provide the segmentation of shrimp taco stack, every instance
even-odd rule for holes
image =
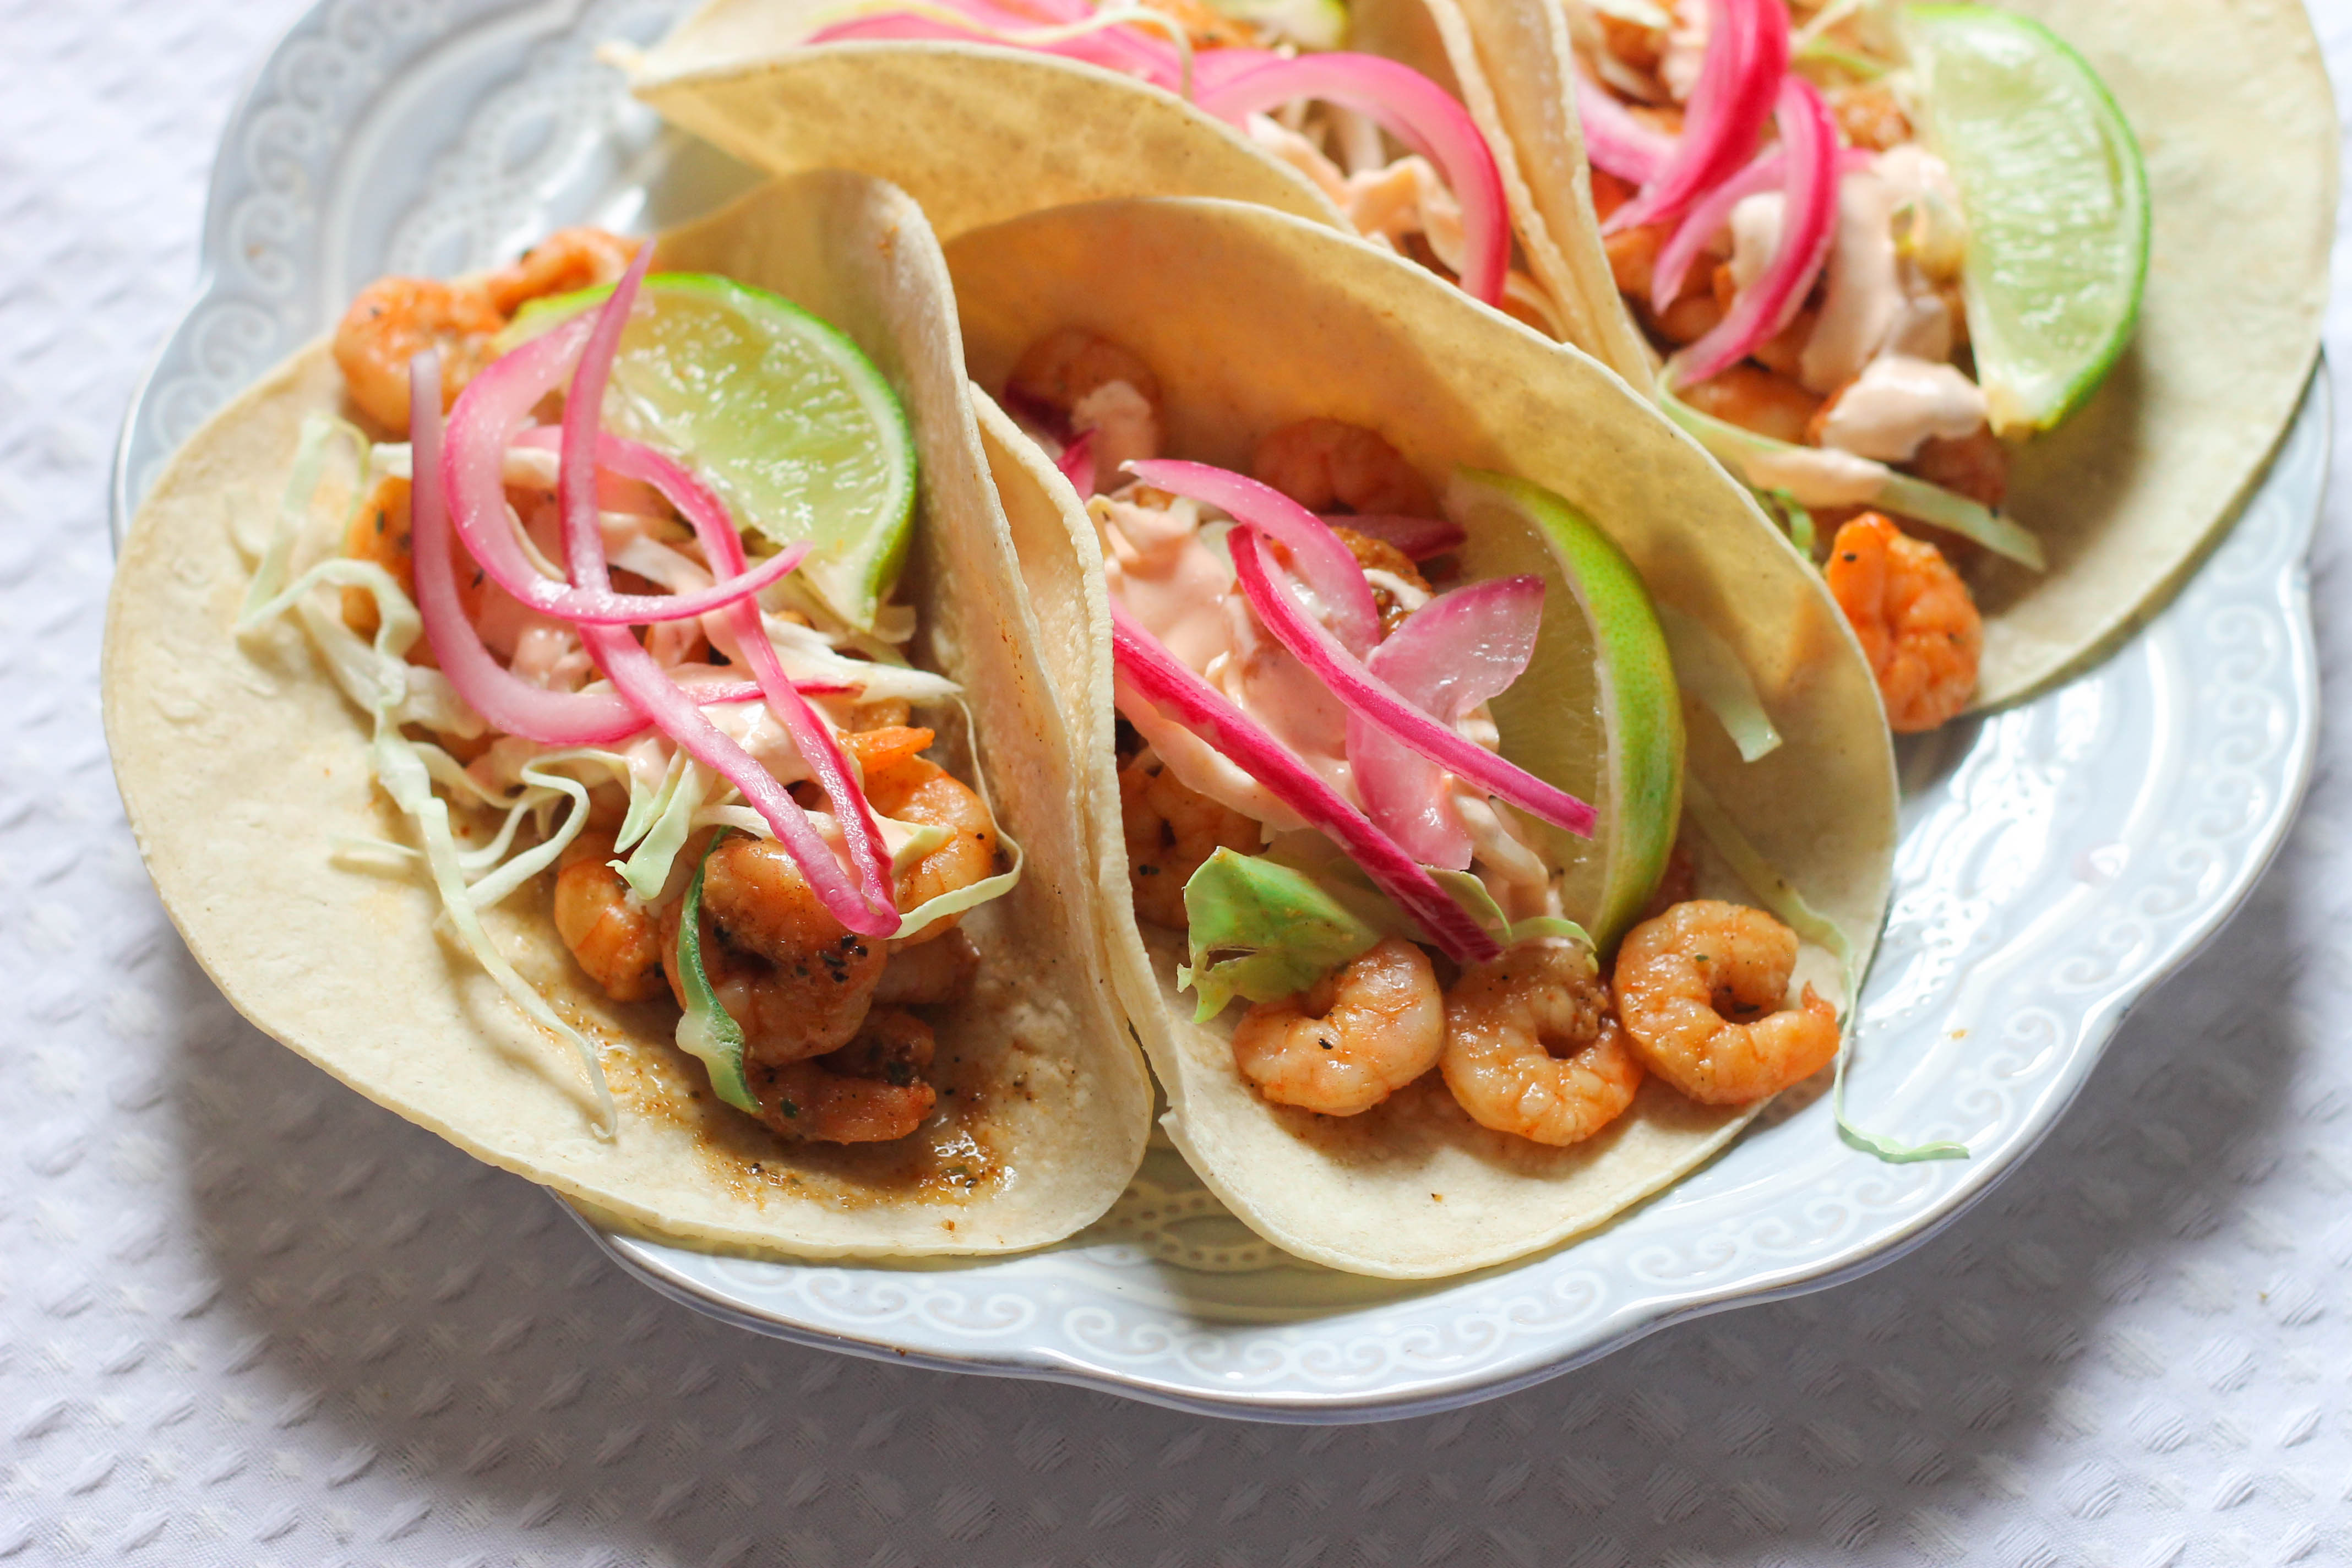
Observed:
[[[1865,0],[1359,0],[1359,41],[1453,78],[1517,166],[1510,184],[1522,228],[1542,228],[1582,286],[1586,318],[1612,312],[1647,339],[1664,403],[1824,562],[1879,670],[1895,728],[1925,730],[1968,708],[2015,699],[2075,667],[2137,625],[2184,576],[2252,487],[2300,397],[2316,354],[2336,203],[2337,122],[2309,19],[2300,5],[2117,5],[2109,0],[2008,0],[1999,6]],[[1597,353],[1619,340],[1570,334]]]
[[[1337,0],[1215,6],[1195,0],[1100,7],[1079,0],[710,0],[653,50],[630,57],[634,90],[667,118],[772,174],[835,165],[893,179],[919,198],[943,238],[1033,209],[1108,197],[1197,195],[1252,202],[1310,219],[1406,256],[1553,337],[1586,345],[1630,376],[1647,374],[1641,342],[1612,305],[1596,310],[1546,227],[1513,217],[1531,209],[1517,189],[1519,163],[1491,111],[1456,93],[1441,49],[1423,50],[1431,72],[1347,47],[1348,13]]]
[[[1895,825],[1892,757],[1868,668],[1817,574],[1699,450],[1602,367],[1460,298],[1423,270],[1279,213],[1216,200],[1138,200],[1060,208],[963,236],[947,247],[995,474],[1089,771],[1105,921],[1122,999],[1167,1094],[1166,1128],[1205,1181],[1258,1232],[1303,1258],[1368,1275],[1440,1277],[1518,1256],[1592,1226],[1708,1160],[1773,1093],[1828,1065],[1885,907]]]
[[[951,296],[937,242],[903,193],[855,174],[781,183],[653,247],[569,230],[499,272],[451,283],[390,278],[363,289],[333,337],[286,363],[193,437],[141,509],[123,548],[106,639],[105,715],[121,792],[158,889],[197,959],[255,1024],[401,1115],[621,1222],[692,1242],[808,1254],[987,1252],[1046,1244],[1089,1222],[1118,1194],[1142,1154],[1151,1090],[1108,985],[1080,820],[1092,767],[1061,723],[967,398]]]

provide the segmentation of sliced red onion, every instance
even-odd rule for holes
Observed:
[[[1389,543],[1415,562],[1425,561],[1460,547],[1467,537],[1461,526],[1447,520],[1402,515],[1350,513],[1324,515],[1321,519],[1328,526],[1346,528]]]
[[[1258,531],[1245,524],[1230,534],[1227,544],[1244,595],[1265,626],[1355,714],[1390,733],[1404,745],[1495,795],[1564,830],[1589,838],[1598,824],[1593,807],[1471,741],[1415,705],[1370,671],[1302,607],[1288,587],[1276,581],[1258,542]],[[1538,579],[1524,579],[1535,585],[1539,616],[1541,586]]]
[[[1512,246],[1508,213],[1494,155],[1465,107],[1427,77],[1394,61],[1358,53],[1334,52],[1266,60],[1219,82],[1203,77],[1197,84],[1198,103],[1204,111],[1239,126],[1251,115],[1301,99],[1321,100],[1365,115],[1437,166],[1462,209],[1465,247],[1460,287],[1485,304],[1500,305]],[[1204,64],[1229,51],[1212,51]]]
[[[829,797],[840,787],[845,837],[857,877],[846,872],[804,810],[772,773],[709,721],[625,629],[610,626],[582,626],[583,640],[609,679],[678,747],[732,784],[769,826],[825,909],[850,931],[882,939],[895,933],[899,922],[880,833],[830,736],[784,677],[750,600],[728,608],[753,673]],[[593,591],[607,588],[609,578],[595,503],[595,476],[604,391],[621,333],[654,248],[646,245],[596,312],[565,400],[559,485],[568,563],[576,585]],[[674,465],[665,465],[687,494],[673,497],[694,525],[715,568],[741,562],[740,542],[723,542],[734,531],[715,498]],[[803,727],[816,729],[822,742],[812,748],[802,737]]]
[[[1380,641],[1379,612],[1370,586],[1351,552],[1321,519],[1269,486],[1225,469],[1191,461],[1150,459],[1128,463],[1128,470],[1150,486],[1218,508],[1242,522],[1260,528],[1288,549],[1291,569],[1317,600],[1317,612],[1348,650],[1361,658]]]
[[[1451,957],[1462,963],[1484,963],[1500,954],[1498,946],[1422,867],[1279,741],[1167,650],[1112,599],[1114,652],[1121,673],[1143,697],[1250,773],[1307,822],[1328,835]]]
[[[693,618],[755,594],[794,570],[809,551],[797,544],[750,569],[724,574],[712,587],[684,595],[631,595],[587,590],[549,579],[537,572],[513,536],[504,495],[504,451],[532,408],[561,378],[563,368],[584,343],[593,320],[584,316],[518,348],[491,364],[471,381],[449,416],[447,453],[449,498],[457,531],[478,565],[498,584],[529,608],[578,625],[637,625]]]
[[[1688,270],[1711,239],[1729,223],[1735,206],[1748,196],[1786,186],[1785,149],[1776,146],[1765,152],[1690,209],[1655,258],[1652,301],[1662,311],[1679,296]],[[1838,175],[1865,171],[1874,163],[1876,155],[1864,149],[1844,149],[1838,153]]]
[[[1040,40],[1033,36],[1054,26],[963,0],[953,7],[965,15],[964,22],[909,12],[883,12],[831,24],[810,34],[805,42],[810,45],[862,41],[942,41],[995,45],[1070,58],[1143,79],[1175,93],[1182,91],[1182,61],[1171,46],[1157,44],[1124,27],[1111,26]]]
[[[1752,156],[1787,68],[1790,46],[1788,16],[1781,0],[1710,0],[1711,28],[1701,67],[1673,155],[1634,197],[1603,221],[1603,233],[1679,217],[1689,205],[1738,171]]]
[[[1481,581],[1438,596],[1415,612],[1374,650],[1365,668],[1435,721],[1452,727],[1479,704],[1507,691],[1524,672],[1533,655],[1545,594],[1539,578],[1521,576]],[[1351,712],[1348,731],[1348,755],[1368,815],[1422,863],[1455,870],[1466,868],[1475,852],[1472,838],[1448,799],[1447,771],[1411,749],[1380,726]]]
[[[1083,499],[1092,496],[1096,490],[1097,470],[1093,449],[1096,443],[1096,431],[1089,430],[1080,433],[1066,446],[1055,466]]]
[[[1580,67],[1575,68],[1573,90],[1589,162],[1595,167],[1640,186],[1653,181],[1675,155],[1677,138],[1642,124],[1603,87]]]
[[[1780,238],[1770,262],[1751,287],[1742,290],[1716,328],[1675,354],[1667,366],[1668,384],[1675,388],[1709,378],[1747,356],[1756,346],[1780,331],[1800,308],[1826,260],[1834,234],[1838,203],[1838,150],[1836,126],[1819,91],[1801,77],[1790,75],[1782,82],[1778,115],[1786,162],[1785,208]]]
[[[494,729],[553,747],[603,745],[645,730],[647,720],[623,693],[566,693],[532,686],[500,665],[484,645],[459,601],[446,497],[438,353],[427,351],[411,363],[413,471],[411,500],[411,545],[415,586],[424,629],[441,670],[465,701]]]

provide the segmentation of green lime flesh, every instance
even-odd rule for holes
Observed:
[[[1454,479],[1445,509],[1470,536],[1462,552],[1466,578],[1533,574],[1547,584],[1545,614],[1528,672],[1492,705],[1507,754],[1519,765],[1594,805],[1600,820],[1591,841],[1553,830],[1550,844],[1563,868],[1563,906],[1605,952],[1630,925],[1660,879],[1678,826],[1685,745],[1680,698],[1664,633],[1641,575],[1613,540],[1558,496],[1525,480],[1465,468]]]
[[[686,464],[727,502],[739,526],[782,545],[806,540],[814,549],[795,576],[844,622],[868,630],[904,561],[911,531],[916,491],[916,452],[904,408],[878,370],[845,334],[774,294],[724,279],[700,274],[655,274],[644,281],[641,302],[622,335],[604,411],[607,428],[658,447]],[[529,303],[508,331],[513,342],[535,336],[608,295],[600,288]]]
[[[2147,176],[2137,141],[2113,97],[2082,58],[2041,23],[1989,6],[1916,4],[1905,12],[1905,36],[1924,88],[1924,141],[1953,170],[1969,230],[1963,280],[1970,342],[1996,433],[2017,436],[2051,428],[2080,406],[2106,375],[2135,330],[2148,258],[2151,224]]]

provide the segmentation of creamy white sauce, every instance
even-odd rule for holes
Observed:
[[[1748,481],[1759,489],[1784,491],[1807,508],[1864,505],[1873,502],[1892,474],[1883,464],[1845,451],[1811,447],[1786,447],[1747,454],[1742,462]]]
[[[1952,365],[1889,353],[1873,360],[1827,410],[1821,426],[1821,446],[1888,462],[1908,461],[1929,437],[1957,438],[1969,435],[1985,422],[1986,401],[1981,389]]]
[[[1675,103],[1686,103],[1701,72],[1710,28],[1710,18],[1706,0],[1675,0],[1673,9],[1673,23],[1669,29],[1658,72],[1661,81]]]
[[[1071,421],[1074,431],[1094,433],[1093,458],[1097,487],[1120,485],[1123,464],[1156,456],[1161,442],[1157,411],[1138,389],[1124,380],[1113,380],[1079,397],[1071,407]]]
[[[1386,591],[1396,604],[1408,612],[1421,608],[1432,596],[1428,592],[1392,573],[1377,568],[1366,568],[1363,574],[1376,591]]]
[[[1785,219],[1785,195],[1780,192],[1763,192],[1748,195],[1736,204],[1728,219],[1732,247],[1729,264],[1738,290],[1745,293],[1763,275],[1779,247]]]

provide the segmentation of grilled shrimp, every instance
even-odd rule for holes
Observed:
[[[1549,1145],[1566,1146],[1590,1138],[1626,1110],[1641,1083],[1643,1067],[1631,1052],[1588,948],[1561,939],[1545,939],[1516,946],[1493,962],[1466,971],[1446,996],[1442,1073],[1458,1105],[1481,1125]]]
[[[887,958],[882,942],[847,931],[826,910],[784,847],[772,840],[736,836],[720,844],[706,859],[699,921],[703,965],[719,1002],[745,1035],[747,1068],[792,1063],[838,1049],[849,1042],[865,1021]],[[662,951],[675,951],[684,901],[680,899],[666,908],[661,922]],[[672,973],[671,988],[681,1008],[687,1005],[682,978]]]
[[[1897,733],[1930,731],[1965,710],[1976,686],[1983,637],[1982,622],[1965,584],[1933,544],[1906,536],[1880,513],[1867,511],[1839,527],[1825,572],[1829,587],[1854,631],[1878,682],[1890,725]]]
[[[1356,1115],[1380,1103],[1434,1065],[1446,1040],[1446,1011],[1429,958],[1411,942],[1387,937],[1305,993],[1251,1006],[1232,1037],[1236,1068],[1267,1100],[1335,1116]]]
[[[1258,442],[1252,459],[1252,475],[1313,512],[1328,512],[1339,506],[1355,512],[1432,518],[1439,515],[1435,496],[1425,480],[1388,441],[1372,430],[1332,419],[1315,417],[1297,421],[1271,432]]]
[[[561,856],[553,893],[553,919],[560,936],[583,970],[615,1001],[640,1002],[661,994],[665,946],[658,922],[609,864],[616,853],[614,834],[590,827],[580,834]]]
[[[1138,918],[1181,931],[1189,924],[1181,892],[1192,874],[1220,846],[1252,854],[1261,847],[1262,834],[1256,821],[1191,789],[1169,772],[1141,756],[1125,765],[1119,775],[1123,827]]]
[[[848,1143],[886,1142],[906,1137],[917,1130],[936,1102],[936,1091],[920,1075],[934,1058],[935,1040],[929,1026],[904,1011],[875,1009],[847,1046],[817,1058],[748,1068],[747,1075],[769,1126],[787,1137],[809,1141]]]
[[[1815,1073],[1835,1057],[1842,1037],[1835,1009],[1807,984],[1800,1006],[1782,1008],[1800,944],[1793,931],[1761,910],[1709,900],[1680,903],[1633,930],[1621,945],[1612,979],[1627,1041],[1642,1062],[1687,1096],[1705,1104],[1742,1104],[1777,1092]]]
[[[1159,456],[1162,438],[1161,394],[1157,377],[1140,357],[1117,343],[1076,327],[1061,327],[1032,343],[1017,362],[1006,384],[1007,401],[1020,413],[1024,405],[1067,417],[1072,437],[1093,431],[1096,444],[1093,455],[1097,489],[1111,490],[1127,482],[1120,474],[1123,464]]]
[[[354,405],[371,420],[399,437],[409,430],[409,363],[417,353],[437,349],[441,355],[444,409],[453,405],[467,381],[489,362],[492,342],[507,321],[481,284],[387,276],[362,289],[337,326],[331,350]]]
[[[896,875],[893,893],[902,912],[995,874],[998,858],[998,833],[985,803],[969,787],[933,763],[908,754],[883,770],[867,773],[865,791],[876,813],[897,819],[949,828],[951,837]],[[934,921],[906,941],[910,945],[928,942],[954,928],[961,917],[954,914]]]

